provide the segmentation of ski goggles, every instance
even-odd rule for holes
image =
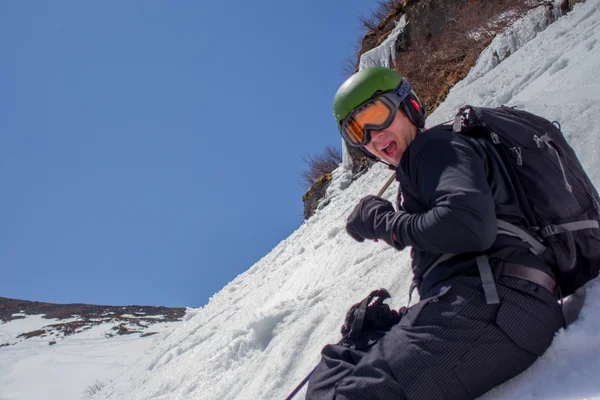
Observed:
[[[384,129],[388,127],[394,118],[399,107],[411,92],[412,88],[406,79],[402,78],[401,82],[393,91],[378,95],[362,104],[350,113],[347,117],[343,119],[340,125],[340,131],[343,137],[354,147],[363,147],[369,143],[371,139],[370,131]]]

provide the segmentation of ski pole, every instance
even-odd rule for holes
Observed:
[[[291,400],[304,386],[309,380],[311,375],[312,375],[318,366],[318,363],[309,373],[300,383],[290,394],[285,400]]]
[[[319,364],[317,364],[308,374],[288,396],[285,400],[291,400],[306,384],[309,380],[311,376],[315,371],[317,368]],[[340,345],[344,340],[344,338],[342,338],[338,343],[337,341],[336,345]]]
[[[396,173],[393,173],[385,184],[378,193],[377,196],[380,197],[382,196],[387,189],[395,179],[396,175]]]

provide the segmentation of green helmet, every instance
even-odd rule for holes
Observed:
[[[341,128],[341,122],[355,109],[363,103],[377,95],[392,91],[402,82],[402,76],[395,71],[386,67],[374,66],[362,70],[354,74],[343,83],[335,94],[333,102],[333,112],[338,128]],[[403,109],[414,124],[420,128],[424,128],[425,116],[425,111],[415,93],[411,90],[410,94],[404,102]]]

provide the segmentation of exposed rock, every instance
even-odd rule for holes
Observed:
[[[364,153],[362,153],[360,149],[351,146],[347,146],[347,150],[350,155],[355,161],[352,165],[352,172],[353,176],[357,177],[366,169],[370,168],[375,162],[371,159],[367,158]]]
[[[331,182],[332,176],[331,174],[325,174],[318,178],[312,186],[307,190],[303,196],[304,208],[304,219],[308,219],[313,215],[317,208],[321,199],[323,198],[326,192],[327,188]]]
[[[118,326],[112,328],[113,331],[116,331],[116,334],[119,335],[127,335],[135,333],[141,333],[141,331],[128,329],[130,328],[123,323]]]
[[[413,2],[410,6],[405,7],[405,12],[408,22],[404,35],[403,42],[398,49],[400,51],[404,50],[412,44],[419,43],[426,40],[430,40],[442,32],[448,23],[455,22],[459,10],[468,3],[477,3],[477,0],[422,0]]]
[[[17,338],[22,338],[27,339],[38,336],[44,336],[45,330],[43,329],[39,330],[37,330],[29,332],[24,333],[17,336]]]
[[[305,220],[311,217],[317,209],[319,205],[323,207],[327,205],[326,203],[320,204],[322,198],[324,197],[329,186],[332,178],[331,174],[325,174],[318,179],[305,193],[302,199],[304,203],[304,218]],[[357,147],[347,146],[347,149],[351,157],[355,160],[352,165],[352,176],[357,177],[370,168],[374,162],[366,157]]]

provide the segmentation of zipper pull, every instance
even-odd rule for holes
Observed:
[[[498,134],[494,133],[496,132],[491,132],[490,135],[493,143],[496,144],[500,144],[500,140]]]
[[[513,147],[511,150],[516,154],[517,158],[517,164],[518,166],[522,166],[523,165],[522,152],[520,147]]]

